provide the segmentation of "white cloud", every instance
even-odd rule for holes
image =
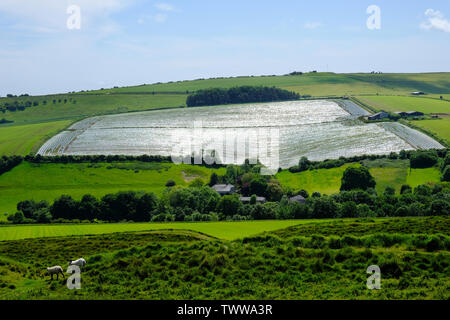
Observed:
[[[306,24],[305,22],[304,28],[309,29],[316,29],[322,26],[322,23],[318,22],[307,22]]]
[[[440,11],[432,9],[428,9],[425,11],[425,15],[427,18],[427,22],[421,23],[420,27],[425,30],[429,30],[433,29],[440,30],[446,32],[450,32],[450,23],[444,16]]]
[[[174,6],[170,4],[166,3],[159,3],[155,5],[155,8],[159,9],[157,10],[166,11],[174,11]]]

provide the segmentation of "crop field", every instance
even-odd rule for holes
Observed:
[[[440,172],[438,168],[416,169],[408,169],[408,162],[400,161],[396,164],[397,160],[387,165],[378,163],[370,164],[370,162],[365,164],[370,168],[369,171],[375,179],[377,192],[383,192],[387,186],[393,186],[398,193],[403,184],[408,184],[413,188],[421,184],[430,183],[436,183],[440,181]],[[283,171],[277,174],[277,177],[283,186],[287,186],[297,190],[303,189],[311,193],[317,191],[323,194],[331,194],[338,193],[340,188],[343,173],[348,166],[356,166],[359,164],[347,164],[339,168],[310,170],[298,173],[292,173],[288,171]]]
[[[75,125],[87,129],[75,131],[73,127],[61,133],[45,145],[39,153],[43,155],[72,155],[115,154],[137,155],[146,154],[170,156],[171,155],[185,155],[193,152],[200,153],[201,149],[218,151],[218,156],[226,163],[242,164],[246,155],[240,151],[250,150],[250,143],[244,140],[253,141],[252,134],[257,133],[260,140],[266,132],[262,128],[278,129],[279,161],[273,157],[267,157],[262,164],[275,169],[290,167],[297,164],[301,156],[306,156],[312,160],[321,160],[343,156],[347,157],[360,154],[387,154],[412,149],[411,145],[397,135],[377,124],[367,124],[355,119],[357,115],[350,114],[333,101],[319,100],[317,101],[295,101],[229,105],[153,111],[106,116],[86,119]],[[234,158],[226,157],[221,146],[227,140],[237,140],[242,137],[242,147],[236,148]],[[434,139],[430,141],[416,145],[426,149],[434,146]],[[178,146],[191,144],[186,141],[195,141],[195,145],[190,145],[196,149],[188,150],[185,146],[177,153]],[[347,102],[359,115],[362,109],[351,102]],[[193,123],[202,123],[202,130],[193,130]],[[417,132],[406,127],[404,130]],[[92,123],[84,125],[84,121]]]
[[[267,231],[270,231],[304,223],[323,223],[330,220],[267,220],[267,221],[207,222],[197,222],[193,223],[187,222],[155,223],[116,223],[94,224],[74,224],[32,225],[0,226],[0,241],[50,237],[74,236],[104,234],[127,232],[138,232],[154,230],[190,230],[206,234],[212,237],[229,240],[234,240]]]
[[[143,163],[85,164],[33,164],[25,162],[12,170],[0,176],[0,188],[1,192],[0,205],[1,219],[5,220],[5,212],[15,212],[16,204],[21,201],[33,199],[37,201],[44,200],[51,202],[63,194],[67,194],[77,199],[81,199],[82,195],[89,194],[100,197],[106,194],[120,191],[139,190],[154,192],[159,195],[163,191],[168,180],[174,180],[177,185],[185,186],[195,178],[200,178],[207,182],[213,170],[223,175],[225,169],[209,169],[201,166],[175,165],[171,163]]]
[[[384,110],[388,112],[403,111],[418,111],[426,114],[433,113],[450,113],[450,102],[441,100],[422,97],[402,96],[361,96],[357,98],[361,100],[361,101],[370,105],[380,110]]]
[[[413,121],[413,124],[417,126],[425,129],[431,132],[444,139],[449,143],[450,143],[450,116],[449,116],[438,119],[428,120]]]
[[[26,155],[32,152],[36,152],[41,144],[61,130],[67,127],[72,121],[58,121],[41,123],[28,125],[12,126],[0,126],[0,155]]]
[[[0,299],[131,299],[264,299],[449,299],[450,233],[449,219],[445,217],[422,217],[418,218],[352,219],[320,223],[302,223],[235,240],[215,239],[206,234],[183,230],[160,230],[130,233],[121,233],[5,241],[0,241]],[[51,281],[42,271],[49,265],[67,265],[67,259],[74,259],[82,256],[88,261],[82,272],[81,290],[67,290],[64,279]],[[382,271],[381,290],[368,290],[366,270],[369,265],[378,265]]]

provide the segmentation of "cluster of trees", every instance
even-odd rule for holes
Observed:
[[[4,112],[8,111],[13,112],[18,111],[22,111],[30,107],[39,105],[39,101],[20,101],[16,100],[12,102],[5,102],[3,107],[0,107],[0,112],[6,113]]]
[[[27,108],[39,106],[42,103],[42,105],[47,105],[47,100],[43,100],[42,102],[35,100],[34,101],[26,100],[15,100],[11,102],[5,102],[3,106],[0,106],[0,112],[6,113],[5,112],[7,111],[12,112],[19,111],[23,111]],[[52,100],[53,104],[59,103],[63,103],[65,104],[69,102],[76,103],[76,100],[72,98],[60,98],[58,99],[54,99]],[[30,95],[22,95],[19,97],[27,97]],[[7,96],[11,98],[17,96],[9,95]]]
[[[244,86],[240,87],[236,87],[228,89],[214,88],[210,89],[200,90],[188,96],[186,103],[188,107],[198,106],[217,105],[243,103],[262,102],[279,101],[296,100],[300,99],[300,95],[296,93],[274,87],[265,87]]]
[[[23,160],[23,158],[19,156],[2,156],[0,159],[0,175],[12,169],[16,166],[20,164]]]

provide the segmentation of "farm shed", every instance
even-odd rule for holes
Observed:
[[[296,202],[302,204],[303,204],[307,201],[306,200],[303,196],[299,195],[292,197],[289,199],[291,203],[292,202]]]
[[[235,188],[233,185],[229,184],[217,184],[212,187],[217,193],[222,196],[225,195],[229,195],[234,193],[235,192]]]
[[[389,117],[389,114],[386,112],[379,112],[373,115],[368,117],[368,120],[377,120],[387,118]]]
[[[240,197],[240,201],[245,203],[249,203],[251,199],[251,197]],[[256,197],[256,202],[259,203],[264,203],[266,202],[266,198],[264,197]]]

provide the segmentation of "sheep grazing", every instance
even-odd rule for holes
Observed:
[[[82,267],[83,267],[86,263],[85,259],[81,258],[77,260],[71,261],[70,259],[69,262],[69,266],[71,265],[75,265],[81,268]]]
[[[59,280],[59,274],[62,274],[63,278],[65,279],[65,278],[62,267],[60,266],[54,266],[52,267],[47,267],[47,271],[50,276],[51,274],[51,280],[53,280],[53,275],[56,274],[57,276],[57,280]]]

